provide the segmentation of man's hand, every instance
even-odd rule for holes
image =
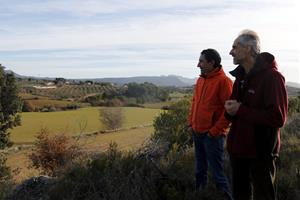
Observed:
[[[225,106],[224,106],[227,113],[232,116],[236,115],[237,112],[241,104],[242,103],[235,101],[237,100],[228,100],[225,102]]]

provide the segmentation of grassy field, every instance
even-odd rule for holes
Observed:
[[[124,151],[137,149],[150,137],[153,132],[153,127],[144,127],[140,128],[127,130],[124,130],[111,133],[93,135],[93,136],[82,138],[78,141],[82,149],[86,152],[102,152],[106,150],[111,142],[117,143],[118,149]],[[7,164],[11,169],[17,173],[13,173],[13,178],[16,183],[19,183],[30,177],[40,175],[39,171],[30,167],[31,163],[28,156],[33,152],[29,149],[25,149],[17,152],[12,152],[8,155],[7,160]]]
[[[90,107],[88,108],[84,108],[72,111],[50,112],[43,113],[41,112],[36,112],[22,113],[22,125],[13,129],[11,132],[11,138],[14,143],[18,144],[31,143],[35,140],[35,136],[41,128],[48,128],[51,132],[56,133],[64,133],[69,134],[76,135],[82,132],[86,133],[100,131],[98,130],[103,130],[103,127],[99,120],[99,109],[102,108],[94,107]],[[124,107],[123,110],[125,118],[125,122],[122,128],[128,128],[137,126],[144,125],[152,124],[154,117],[160,113],[160,109],[135,108],[133,107]]]

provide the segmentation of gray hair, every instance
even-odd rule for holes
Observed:
[[[260,52],[260,40],[258,35],[255,31],[249,30],[243,30],[239,35],[237,39],[240,45],[245,46],[250,46],[251,48],[251,53],[253,57],[256,57]]]

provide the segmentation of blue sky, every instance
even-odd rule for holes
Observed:
[[[199,71],[196,67],[200,51],[207,48],[216,48],[222,56],[222,63],[226,72],[235,69],[231,57],[228,53],[237,34],[244,29],[253,29],[261,36],[262,51],[268,51],[274,54],[279,65],[279,70],[286,76],[286,80],[300,83],[299,39],[299,20],[296,12],[299,8],[296,0],[267,0],[263,1],[257,0],[167,0],[161,1],[129,0],[125,1],[117,0],[105,1],[97,0],[8,0],[0,0],[0,63],[19,74],[25,75],[72,78],[92,78],[129,76],[162,75],[174,74],[192,78],[198,76]]]

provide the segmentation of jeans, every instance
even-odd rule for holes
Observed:
[[[229,185],[228,180],[224,172],[224,148],[225,136],[211,137],[206,133],[199,134],[194,132],[193,134],[195,154],[196,164],[196,189],[201,189],[205,188],[207,184],[208,174],[208,166],[210,167],[212,174],[215,185],[216,184],[217,188],[224,192],[227,195],[228,199],[232,199],[231,190],[229,189]]]

